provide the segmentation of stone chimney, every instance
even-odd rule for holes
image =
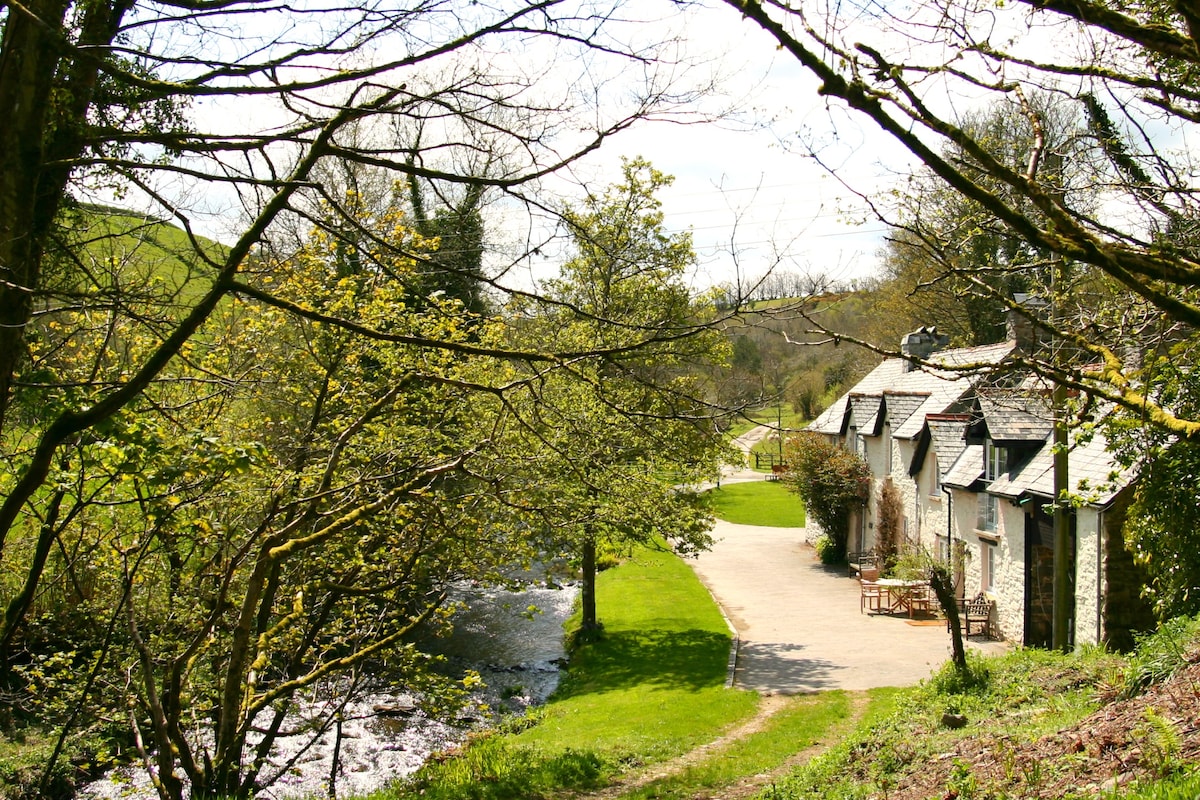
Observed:
[[[901,343],[901,354],[909,360],[905,367],[906,372],[916,368],[912,359],[925,360],[933,353],[947,345],[950,336],[939,334],[935,326],[924,326],[919,329],[904,336]]]
[[[1043,318],[1049,311],[1049,304],[1045,299],[1025,293],[1014,293],[1013,298],[1015,304],[1023,308],[1028,313],[1024,314],[1012,309],[1007,312],[1006,326],[1007,340],[1015,342],[1018,349],[1027,354],[1032,354],[1048,341],[1048,332],[1036,323],[1036,319]]]

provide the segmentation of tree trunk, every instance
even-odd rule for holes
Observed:
[[[63,0],[34,0],[20,8],[11,7],[4,23],[0,65],[0,178],[0,432],[7,414],[13,378],[25,351],[26,326],[31,318],[35,293],[41,288],[46,242],[65,196],[73,162],[82,154],[101,61],[97,56],[70,58],[62,41],[71,35],[64,21],[71,4]],[[77,23],[76,45],[80,51],[102,52],[111,44],[133,0],[90,3]]]
[[[27,4],[27,11],[9,10],[3,29],[3,50],[0,54],[0,127],[0,430],[3,430],[13,374],[24,350],[25,327],[32,311],[32,297],[40,279],[41,249],[47,221],[37,218],[38,204],[30,201],[37,195],[53,78],[59,62],[59,50],[53,40],[67,9],[62,0]]]
[[[930,582],[940,606],[947,619],[951,634],[952,654],[952,663],[960,673],[965,674],[967,670],[967,663],[957,600],[955,596],[952,578],[947,568],[940,566],[934,566],[930,571]]]
[[[581,602],[582,620],[580,628],[580,632],[585,635],[592,634],[600,629],[596,609],[596,541],[594,536],[588,535],[583,542],[581,571],[582,575]]]

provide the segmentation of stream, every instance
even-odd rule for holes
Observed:
[[[455,587],[452,599],[466,606],[454,615],[454,634],[422,648],[444,656],[448,672],[458,675],[471,668],[479,672],[486,687],[472,696],[473,705],[517,714],[545,700],[557,685],[565,653],[562,625],[571,612],[578,592],[576,587],[532,586],[520,592],[464,585]],[[452,724],[427,717],[416,706],[416,697],[381,692],[353,701],[343,710],[337,786],[338,797],[366,794],[417,770],[431,754],[459,743],[471,729],[487,724],[488,715],[474,712]],[[327,797],[337,734],[330,730],[315,745],[303,734],[278,740],[268,773],[285,771],[272,785],[259,791],[256,797],[283,800]],[[92,800],[157,800],[148,778],[141,768],[122,768],[83,789],[78,796]],[[336,707],[340,700],[332,691],[324,697],[318,692],[297,703],[296,724]]]

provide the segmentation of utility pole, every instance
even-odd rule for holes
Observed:
[[[1054,544],[1054,567],[1052,647],[1065,652],[1071,648],[1071,628],[1073,601],[1071,589],[1070,570],[1074,555],[1070,534],[1070,520],[1066,500],[1069,488],[1068,441],[1066,422],[1067,389],[1063,383],[1056,381],[1052,392],[1053,422],[1053,471],[1055,500],[1053,520]],[[1061,366],[1059,355],[1055,354],[1055,367]]]
[[[1067,505],[1069,490],[1069,460],[1067,418],[1067,387],[1060,377],[1067,365],[1063,342],[1057,334],[1063,321],[1067,278],[1067,265],[1060,253],[1053,257],[1051,284],[1052,361],[1056,377],[1052,391],[1054,508],[1053,521],[1054,545],[1054,566],[1052,648],[1066,653],[1072,645],[1073,598],[1071,572],[1075,554],[1070,535],[1070,517]],[[1050,152],[1046,158],[1051,180],[1062,182],[1062,154]],[[1056,198],[1061,201],[1062,197],[1059,191]]]

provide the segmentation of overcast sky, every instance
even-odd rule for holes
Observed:
[[[620,156],[641,156],[677,180],[660,194],[670,230],[692,230],[700,264],[696,279],[698,287],[760,276],[770,268],[823,275],[834,280],[861,278],[874,272],[884,233],[883,226],[866,215],[861,203],[841,182],[866,191],[885,190],[912,166],[910,158],[888,139],[838,108],[829,108],[817,92],[817,82],[759,28],[722,3],[707,11],[688,10],[686,35],[693,54],[712,55],[723,78],[724,96],[713,103],[735,99],[739,106],[735,120],[685,125],[659,122],[642,125],[615,138],[577,172],[605,184],[619,178]],[[819,144],[821,159],[836,175],[807,155],[808,144]]]
[[[632,8],[646,17],[628,22],[629,42],[677,33],[687,42],[683,58],[701,63],[693,77],[702,82],[709,73],[718,76],[720,88],[694,108],[703,115],[737,106],[723,121],[686,124],[651,122],[621,133],[548,188],[564,197],[581,196],[580,182],[596,188],[620,180],[620,157],[644,156],[659,170],[676,177],[675,184],[661,193],[669,230],[692,230],[700,264],[695,277],[696,288],[759,277],[770,268],[817,275],[844,281],[873,274],[884,232],[841,182],[871,193],[885,190],[910,168],[910,161],[887,139],[837,107],[827,108],[813,80],[759,28],[716,0],[706,10],[692,5],[684,12],[666,0],[641,0]],[[228,242],[237,237],[244,217],[228,186],[209,184],[193,190],[178,189],[200,232]],[[267,126],[284,123],[286,114],[264,101],[201,99],[192,108],[203,126]],[[507,277],[520,284],[557,273],[554,254],[527,260]],[[491,225],[498,239],[523,227],[501,217]],[[520,70],[539,60],[526,48],[508,64]],[[489,56],[505,68],[505,40],[499,38]],[[814,143],[829,171],[804,153]],[[529,47],[554,47],[553,39],[541,38]],[[520,253],[522,241],[512,241],[510,252]],[[541,76],[554,82],[555,69]]]

